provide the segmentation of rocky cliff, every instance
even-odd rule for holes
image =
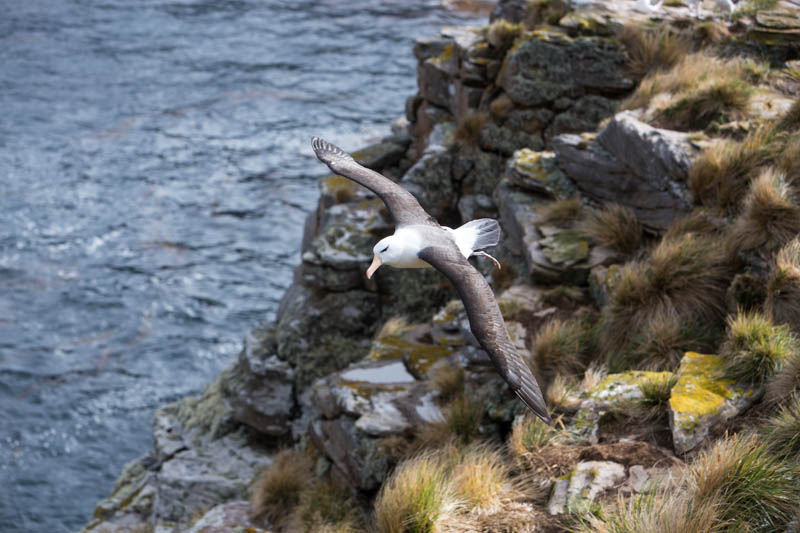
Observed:
[[[713,453],[755,454],[779,441],[744,436],[732,444],[724,432],[757,431],[758,415],[786,401],[800,383],[800,355],[793,332],[800,328],[800,311],[791,299],[800,283],[796,235],[800,232],[798,144],[792,134],[800,129],[800,19],[793,4],[743,7],[729,23],[675,1],[654,15],[634,2],[583,5],[576,9],[557,1],[498,3],[486,28],[451,28],[417,41],[418,89],[387,137],[352,154],[357,160],[401,183],[442,223],[453,226],[477,217],[499,218],[506,234],[496,253],[504,269],[477,262],[494,287],[510,334],[539,378],[557,422],[555,429],[538,426],[496,374],[474,338],[452,287],[436,272],[381,269],[371,282],[364,277],[374,242],[393,232],[386,208],[372,193],[337,175],[321,179],[319,206],[307,219],[300,264],[273,323],[249,334],[237,359],[198,397],[160,408],[153,422],[154,451],[126,467],[111,495],[100,503],[85,531],[231,531],[236,526],[249,530],[518,531],[613,528],[610,519],[641,492],[662,503],[660,488],[697,473]],[[421,475],[422,466],[441,472],[442,500],[457,502],[414,528],[421,512],[390,514],[386,501],[399,500],[401,476]],[[484,461],[470,471],[497,473],[498,490],[484,501],[468,491],[470,461]],[[789,524],[791,505],[777,502],[758,524]],[[723,496],[717,496],[711,523],[726,524]],[[290,467],[300,486],[275,481]],[[781,487],[796,504],[800,486]],[[797,475],[774,455],[769,460]],[[338,504],[319,503],[337,493]]]

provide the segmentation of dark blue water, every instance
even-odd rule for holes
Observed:
[[[150,424],[155,407],[200,390],[235,356],[243,333],[272,317],[297,262],[302,221],[316,203],[317,178],[325,173],[308,149],[311,134],[321,135],[351,149],[387,132],[390,121],[402,114],[405,98],[415,91],[413,38],[437,32],[442,25],[478,22],[474,17],[445,11],[435,0],[202,1],[130,0],[0,0],[0,531],[72,531],[84,525],[96,502],[108,493],[123,464],[151,449]]]

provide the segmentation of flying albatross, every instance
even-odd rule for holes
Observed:
[[[491,288],[481,273],[468,262],[468,257],[475,255],[489,257],[500,267],[495,259],[480,250],[499,243],[500,229],[497,221],[490,219],[473,220],[454,230],[440,225],[420,205],[411,193],[382,175],[360,165],[348,154],[339,148],[317,137],[312,137],[312,145],[317,157],[335,173],[348,178],[369,189],[379,196],[386,205],[396,224],[395,234],[378,241],[373,250],[374,258],[366,273],[369,279],[383,263],[398,268],[423,268],[432,266],[444,274],[455,286],[464,304],[473,334],[489,356],[499,374],[526,405],[540,418],[547,423],[551,422],[541,391],[529,368],[510,340],[499,308]]]

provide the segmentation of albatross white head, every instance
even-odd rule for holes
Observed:
[[[404,228],[394,234],[385,238],[380,240],[373,248],[374,257],[372,262],[366,272],[367,278],[371,278],[376,270],[383,264],[398,268],[420,268],[431,267],[428,263],[420,259],[417,254],[419,252],[421,240],[418,234],[412,230]]]

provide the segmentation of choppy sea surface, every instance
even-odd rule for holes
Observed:
[[[313,157],[308,140],[314,133],[352,150],[389,131],[389,122],[403,114],[405,98],[415,91],[415,60],[411,52],[414,37],[436,33],[445,24],[482,23],[484,19],[445,10],[438,0],[226,0],[0,0],[0,531],[75,531],[87,522],[97,501],[109,493],[123,465],[151,449],[150,423],[156,407],[198,391],[235,357],[245,332],[271,318],[296,266],[303,220],[316,204],[318,179],[326,170]]]

